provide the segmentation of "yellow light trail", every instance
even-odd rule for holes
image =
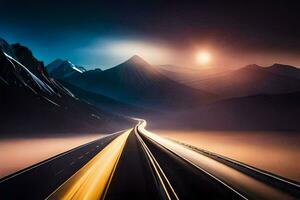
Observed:
[[[54,199],[69,200],[84,199],[88,200],[101,199],[105,193],[115,169],[122,152],[127,140],[128,136],[132,130],[132,128],[115,139],[108,145],[98,154],[77,172],[66,181],[60,187],[46,198],[50,200]]]

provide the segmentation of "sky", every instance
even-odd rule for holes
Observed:
[[[46,64],[57,58],[67,59],[75,64],[84,66],[89,69],[97,67],[104,69],[117,65],[135,54],[139,55],[152,64],[169,64],[191,68],[204,67],[194,58],[198,52],[205,52],[210,54],[212,61],[205,67],[226,68],[242,67],[245,65],[254,63],[265,66],[275,63],[284,63],[300,67],[300,28],[299,24],[300,14],[300,3],[285,1],[252,1],[248,2],[212,1],[128,1],[64,0],[0,0],[1,9],[0,16],[0,37],[11,43],[20,43],[30,48],[38,59],[43,60]]]

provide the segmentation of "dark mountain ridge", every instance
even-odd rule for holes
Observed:
[[[78,76],[72,76],[64,80],[65,81],[77,86],[88,91],[104,95],[122,102],[124,102],[144,107],[161,108],[167,108],[179,106],[190,106],[196,103],[204,103],[213,99],[214,95],[203,91],[191,88],[172,80],[160,73],[159,69],[151,65],[138,56],[133,56],[133,57],[117,66],[101,72],[86,72]]]
[[[50,77],[46,72],[44,75],[43,70],[33,70],[41,66],[37,60],[27,48],[20,47],[20,45],[8,45],[12,53],[16,52],[16,55],[9,55],[0,48],[0,108],[1,112],[0,117],[1,125],[0,134],[26,134],[63,133],[93,132],[118,130],[123,127],[127,127],[131,122],[123,117],[117,116],[101,110],[78,99],[67,89],[54,79]],[[26,62],[30,67],[24,66],[19,60]]]
[[[300,69],[297,67],[292,66],[288,65],[280,64],[276,63],[271,66],[263,68],[268,71],[276,74],[283,75],[295,78],[300,79]]]
[[[232,71],[211,77],[206,79],[198,80],[188,83],[194,87],[199,88],[207,91],[219,94],[222,99],[226,98],[248,96],[262,94],[275,94],[288,93],[293,92],[300,91],[300,80],[297,76],[296,72],[300,72],[300,69],[291,66],[275,64],[275,65],[268,67],[263,67],[256,65],[249,65],[240,69]]]

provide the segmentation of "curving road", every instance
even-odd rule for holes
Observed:
[[[176,199],[281,199],[300,199],[300,188],[299,184],[254,168],[230,159],[175,141],[163,138],[145,129],[146,121],[138,118],[138,124],[133,129],[116,133],[111,135],[81,146],[16,173],[0,180],[0,199],[131,199]]]

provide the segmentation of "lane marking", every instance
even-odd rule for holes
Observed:
[[[170,200],[174,199],[179,200],[179,199],[176,193],[170,183],[162,169],[151,152],[150,150],[144,142],[142,138],[138,135],[136,128],[135,129],[135,134],[137,137],[140,143],[141,143],[144,150],[152,165],[161,184],[165,194],[169,200]],[[169,194],[169,193],[163,180],[163,179],[166,181],[167,185],[170,189],[172,193],[173,194]],[[171,195],[174,197],[173,199],[171,196]]]
[[[79,156],[78,159],[81,159],[85,156]]]
[[[116,138],[110,143],[100,152],[78,171],[47,197],[46,199],[56,200],[57,199],[65,200],[76,199],[87,199],[92,200],[101,199],[107,188],[116,164],[117,164],[131,130],[130,129]]]
[[[165,138],[171,141],[175,142],[188,148],[195,152],[202,154],[206,156],[210,155],[218,158],[245,168],[249,170],[251,170],[259,174],[261,174],[277,180],[291,185],[300,188],[300,185],[296,183],[294,183],[290,181],[275,175],[269,173],[261,170],[250,165],[244,163],[219,154],[215,153],[190,145],[170,138]],[[213,158],[211,159],[215,159],[215,160],[217,159]]]
[[[162,145],[158,142],[151,138],[147,133],[151,133],[147,131],[144,128],[146,124],[146,122],[144,119],[143,121],[137,128],[138,132],[142,134],[149,139],[158,145],[166,149],[174,154],[192,165],[198,169],[202,171],[222,184],[235,193],[242,198],[246,200],[248,200],[248,198],[246,197],[238,191],[236,190],[232,187],[218,178],[212,174],[208,172],[191,161],[190,160],[183,157],[178,154],[170,149]],[[143,131],[140,130],[140,126],[142,126]]]
[[[112,180],[113,176],[114,175],[119,161],[122,154],[123,150],[125,147],[127,140],[127,138],[123,147],[122,152],[121,150],[118,156],[117,161],[115,164],[110,176],[105,188],[105,192],[104,190],[102,197],[101,198],[101,200],[105,200],[105,198],[107,194],[108,190]],[[128,137],[131,132],[131,130],[127,137],[128,139]]]
[[[54,174],[56,176],[63,172],[65,170],[63,169]]]

